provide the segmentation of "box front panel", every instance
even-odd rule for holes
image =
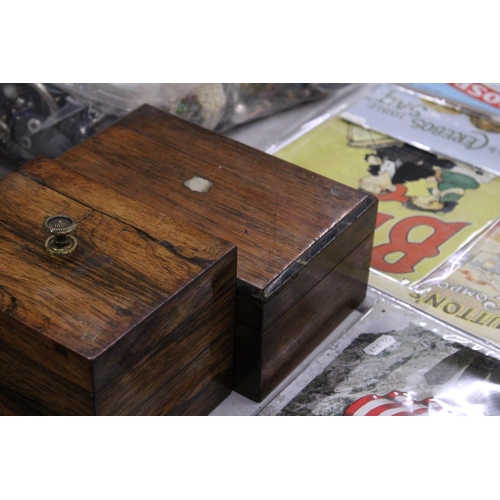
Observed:
[[[155,330],[161,339],[150,351],[129,358],[123,354],[119,358],[123,361],[108,365],[108,377],[112,373],[115,377],[107,380],[107,385],[103,386],[103,377],[96,373],[97,387],[97,411],[99,415],[152,414],[162,413],[166,407],[175,406],[187,395],[175,395],[175,391],[169,389],[177,378],[185,380],[187,394],[191,394],[191,375],[189,365],[206,350],[211,355],[205,358],[209,365],[225,364],[229,358],[232,366],[234,326],[234,307],[236,260],[226,261],[227,265],[220,267],[226,278],[219,282],[207,300],[181,325],[173,331],[168,330],[170,312],[169,308],[165,307],[157,311],[147,325],[141,325],[139,330],[148,329],[151,336]],[[230,390],[232,382],[232,370],[228,369],[224,382],[225,387]],[[126,359],[137,361],[125,371],[121,370],[127,366]],[[204,408],[201,404],[197,411],[209,413],[213,408]]]
[[[296,266],[299,270],[289,280],[282,283],[273,283],[276,292],[268,299],[259,301],[252,297],[240,286],[237,291],[237,321],[251,329],[262,332],[267,330],[296,304],[350,254],[355,249],[361,246],[374,232],[377,210],[377,204],[374,199],[368,201],[363,212],[345,219],[336,233],[332,236],[329,244],[313,258]]]
[[[232,354],[227,354],[234,341],[226,336],[220,336],[217,341],[201,353],[175,377],[152,397],[133,412],[137,415],[159,415],[172,416],[179,415],[188,416],[207,415],[217,407],[231,392],[231,386],[233,359]]]
[[[86,367],[80,363],[72,365],[71,360],[72,355],[62,348],[45,346],[39,352],[32,349],[25,349],[26,344],[18,339],[37,338],[37,334],[24,326],[0,313],[0,394],[14,405],[22,415],[95,415],[95,409],[92,391],[83,389],[81,385],[90,386],[92,382],[90,362]],[[83,384],[78,384],[70,380],[75,380]],[[41,344],[35,340],[35,344]]]
[[[245,396],[255,401],[261,401],[327,337],[363,300],[366,293],[373,234],[311,290],[290,310],[263,333],[248,328],[237,323],[235,337],[235,390]]]

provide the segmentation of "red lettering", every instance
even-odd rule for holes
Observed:
[[[378,212],[377,214],[376,223],[376,230],[386,222],[394,218],[394,216]]]
[[[371,264],[374,269],[384,272],[388,272],[396,274],[407,273],[411,273],[420,262],[427,258],[431,258],[439,255],[439,247],[457,233],[469,223],[461,222],[445,222],[435,218],[427,216],[413,216],[399,221],[391,230],[389,234],[390,242],[378,246],[373,249],[372,260]],[[435,232],[423,241],[418,243],[408,241],[408,236],[411,231],[418,226],[431,226]],[[403,257],[392,263],[387,261],[387,257],[394,253],[403,253]]]
[[[491,105],[497,106],[499,104],[500,98],[500,94],[499,94],[495,92],[491,91],[484,94],[483,99],[486,102]]]
[[[463,92],[469,96],[495,107],[500,107],[500,94],[497,92],[481,84],[477,83],[467,84],[462,84],[454,83],[450,85],[454,87],[454,88]]]
[[[467,93],[472,96],[477,98],[481,98],[485,92],[487,92],[488,89],[482,85],[475,83],[471,85],[471,86]]]

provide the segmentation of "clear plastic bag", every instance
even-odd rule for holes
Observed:
[[[211,129],[216,127],[229,104],[230,98],[239,84],[203,83],[104,83],[61,83],[54,85],[65,92],[83,101],[91,103],[107,114],[119,117],[124,115],[143,104],[148,104],[182,117],[190,121]]]
[[[220,132],[225,132],[243,123],[270,115],[303,103],[327,97],[345,84],[273,83],[58,83],[48,84],[34,83],[30,84],[0,84],[0,154],[19,164],[39,155],[54,158],[96,133],[139,106],[146,103],[173,114],[203,127]]]
[[[369,298],[374,301],[373,307],[297,377],[295,381],[265,407],[259,415],[302,416],[397,416],[469,416],[500,415],[500,352],[468,335],[433,320],[374,292],[369,292]]]
[[[345,84],[277,83],[109,83],[67,84],[54,84],[59,88],[72,95],[93,103],[106,113],[119,116],[129,112],[142,104],[147,103],[209,129],[224,131],[246,122],[267,116],[302,103],[326,97]]]

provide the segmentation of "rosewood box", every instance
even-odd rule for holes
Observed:
[[[238,249],[234,374],[234,390],[256,401],[262,400],[365,298],[377,206],[375,198],[151,107],[145,104],[109,128],[59,157],[58,162],[97,181],[113,187],[131,200],[138,200],[235,244]]]
[[[232,375],[236,261],[236,247],[183,221],[178,221],[136,197],[131,198],[47,159],[36,159],[0,180],[0,414],[66,415],[202,415],[210,413],[232,390]],[[61,234],[69,219],[69,215],[79,223],[75,235]],[[69,238],[76,238],[76,249],[68,255],[53,254],[65,248]],[[45,243],[50,231],[55,239]]]

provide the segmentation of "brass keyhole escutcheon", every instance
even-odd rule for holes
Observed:
[[[47,216],[43,224],[43,229],[52,235],[45,241],[45,248],[47,252],[53,255],[68,255],[74,252],[77,247],[78,243],[74,235],[78,227],[78,223],[73,217],[63,214]]]

